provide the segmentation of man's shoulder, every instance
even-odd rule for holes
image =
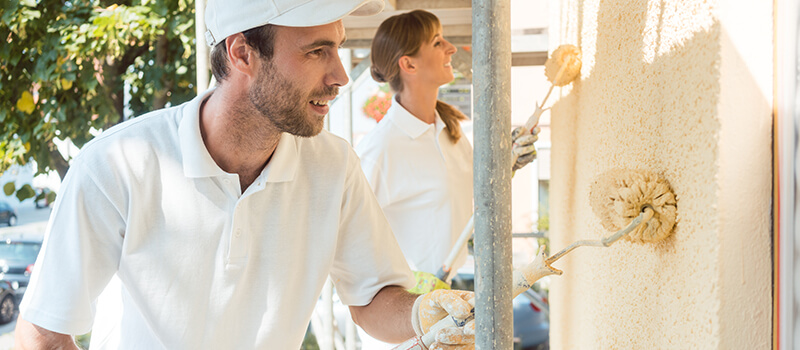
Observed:
[[[142,134],[143,129],[150,129],[159,133],[167,132],[170,125],[176,126],[179,119],[181,106],[177,106],[153,111],[117,124],[103,131],[89,143],[96,143],[108,139],[112,139],[126,136],[126,134],[136,134],[143,137],[153,134]]]
[[[146,150],[152,150],[158,148],[178,148],[178,129],[181,117],[181,105],[150,112],[115,125],[103,131],[93,139],[81,148],[77,158],[106,158],[110,157],[144,155]]]

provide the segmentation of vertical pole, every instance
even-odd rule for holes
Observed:
[[[205,36],[206,26],[204,21],[206,0],[195,0],[195,7],[196,17],[195,19],[196,25],[196,86],[198,95],[202,93],[208,88],[209,80],[209,52],[208,45],[205,40]]]
[[[797,67],[800,62],[800,6],[796,1],[786,0],[773,0],[774,23],[773,28],[773,58],[773,137],[774,141],[773,168],[773,262],[774,266],[773,279],[775,286],[773,290],[773,341],[772,348],[778,350],[798,348],[800,341],[800,314],[797,306],[800,302],[799,284],[800,258],[797,247],[800,236],[797,219],[800,215],[800,176],[796,167],[800,159],[800,150],[797,141],[797,133],[800,128],[800,92]]]
[[[324,284],[321,296],[322,310],[321,314],[322,322],[322,330],[321,334],[317,334],[316,336],[320,350],[334,350],[334,346],[333,307],[332,299],[333,291],[333,284],[329,277]]]
[[[474,138],[475,148],[474,157],[475,233],[476,295],[476,349],[487,350],[513,349],[513,323],[511,286],[512,276],[511,233],[511,188],[510,91],[511,54],[510,35],[510,0],[472,0],[473,56],[473,79],[475,98]]]
[[[354,322],[348,312],[348,316],[346,320],[346,327],[345,334],[346,332],[345,343],[345,350],[356,350],[356,341],[357,333],[356,326]]]

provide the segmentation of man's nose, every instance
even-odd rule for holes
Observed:
[[[340,58],[337,49],[335,57],[332,57],[331,62],[329,73],[326,75],[326,79],[325,84],[328,86],[344,86],[349,82],[349,78],[344,68]]]

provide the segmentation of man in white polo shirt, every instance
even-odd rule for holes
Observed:
[[[471,293],[441,290],[420,297],[406,292],[415,282],[363,173],[353,149],[343,140],[321,130],[328,105],[348,79],[337,54],[345,36],[341,18],[348,15],[372,15],[382,10],[383,0],[209,0],[207,12],[207,40],[212,47],[212,67],[219,86],[182,105],[156,111],[111,128],[84,147],[73,162],[52,213],[45,240],[22,305],[16,332],[16,348],[76,348],[71,335],[92,332],[91,348],[122,349],[298,349],[325,279],[330,275],[344,304],[350,305],[354,320],[376,338],[396,343],[420,335],[429,325],[448,314],[461,319],[469,314]],[[120,307],[110,307],[104,300],[118,300]]]

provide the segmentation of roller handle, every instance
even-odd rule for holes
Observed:
[[[446,282],[446,280],[449,276],[452,269],[452,265],[462,248],[467,242],[471,234],[474,227],[474,214],[473,214],[467,224],[466,224],[459,237],[442,266],[436,273],[436,277],[441,280]]]
[[[602,238],[601,240],[580,240],[573,243],[546,259],[546,264],[551,264],[578,247],[585,246],[608,247],[620,239],[628,234],[641,224],[649,221],[654,215],[654,209],[648,205],[646,205],[638,216],[632,220],[630,224],[610,236]]]

